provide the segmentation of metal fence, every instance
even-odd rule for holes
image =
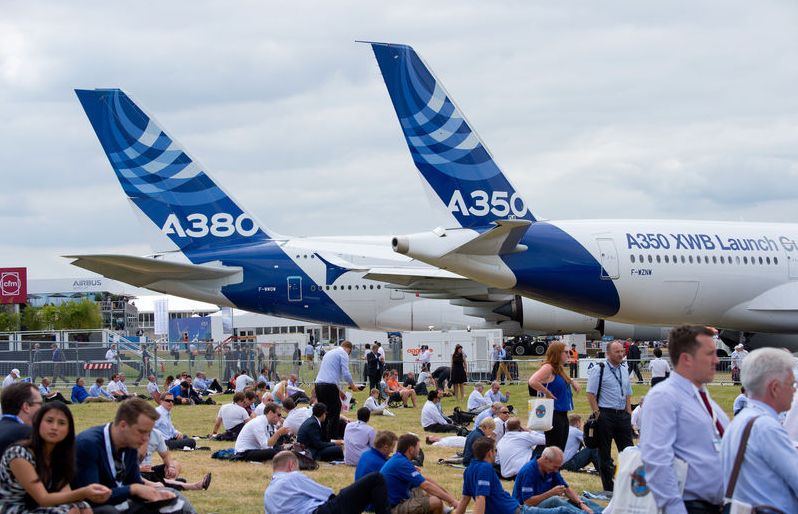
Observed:
[[[100,343],[58,342],[43,341],[39,342],[26,342],[26,350],[0,350],[0,374],[6,375],[14,368],[20,370],[22,378],[37,382],[44,376],[50,377],[53,384],[60,383],[73,384],[78,376],[92,379],[99,376],[107,377],[116,372],[126,373],[128,384],[146,383],[148,374],[154,374],[159,384],[168,376],[186,372],[193,376],[200,371],[225,383],[245,368],[254,379],[262,375],[274,382],[295,373],[304,384],[314,382],[321,361],[317,346],[311,359],[305,353],[305,349],[290,343],[228,343],[224,344],[202,343],[143,343],[136,348],[128,345],[117,351],[116,358],[109,361],[105,357],[109,347]],[[520,359],[504,361],[508,374],[502,377],[496,376],[501,369],[495,362],[469,361],[468,382],[488,382],[501,377],[506,382],[524,382],[540,367],[542,359]],[[350,355],[350,372],[356,382],[364,383],[368,382],[362,348]],[[628,361],[632,382],[650,383],[649,358],[636,362]],[[421,369],[421,362],[400,362],[389,358],[385,369],[396,369],[402,377],[412,370],[417,376]],[[718,366],[715,383],[732,384],[730,358],[723,358]],[[601,360],[582,358],[578,364],[576,378],[585,381],[589,368]],[[451,364],[447,361],[431,361],[431,370]],[[402,354],[388,348],[386,355],[396,357]]]

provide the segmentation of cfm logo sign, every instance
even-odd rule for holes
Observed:
[[[16,296],[20,294],[22,281],[21,280],[18,272],[3,272],[0,276],[0,293],[4,296]]]
[[[244,212],[236,217],[228,213],[216,213],[209,217],[202,213],[187,214],[183,223],[176,214],[172,213],[166,219],[161,229],[166,236],[174,234],[180,237],[201,238],[210,234],[215,237],[229,237],[235,234],[245,237],[249,237],[256,234],[259,228],[253,219]]]

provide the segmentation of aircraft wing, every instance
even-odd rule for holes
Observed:
[[[513,307],[517,297],[510,291],[493,289],[451,272],[436,268],[371,267],[363,278],[391,284],[395,288],[424,298],[446,300],[455,305],[463,307],[465,314],[496,322],[514,322]]]
[[[63,256],[70,259],[75,259],[71,264],[98,273],[106,277],[139,287],[144,287],[165,281],[217,281],[225,283],[234,283],[236,277],[242,274],[241,269],[236,267],[222,267],[171,262],[152,258],[109,254],[83,255]]]

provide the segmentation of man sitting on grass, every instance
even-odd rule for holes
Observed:
[[[280,451],[273,459],[273,477],[264,493],[264,509],[266,514],[346,514],[363,512],[369,504],[376,514],[389,514],[391,511],[389,507],[385,480],[380,473],[371,473],[334,494],[333,490],[317,483],[299,471],[299,463],[297,458],[291,451]]]
[[[236,457],[241,460],[262,462],[272,459],[278,452],[276,447],[280,438],[286,435],[290,435],[290,431],[287,427],[281,426],[281,416],[280,407],[271,402],[264,405],[264,414],[257,416],[243,426],[235,444]]]
[[[344,463],[349,465],[356,466],[362,454],[373,446],[376,432],[374,428],[369,425],[370,413],[369,409],[365,407],[361,407],[357,412],[357,421],[348,423],[344,432]]]
[[[196,448],[196,440],[186,437],[176,429],[171,420],[171,411],[174,405],[174,398],[171,391],[162,395],[161,399],[160,406],[155,409],[159,416],[154,425],[154,429],[159,431],[164,437],[167,446],[171,449],[181,449],[185,447]]]
[[[439,407],[442,393],[439,389],[428,392],[428,400],[423,407],[421,413],[421,424],[425,431],[441,433],[444,432],[453,432],[464,436],[468,434],[468,430],[452,423],[450,419],[445,417]]]
[[[384,476],[388,489],[388,495],[393,514],[423,514],[432,513],[439,514],[443,512],[444,502],[456,508],[459,501],[445,489],[433,481],[423,476],[413,463],[420,451],[420,440],[415,434],[404,434],[399,438],[396,453],[385,463],[380,472]]]
[[[335,440],[331,441],[325,438],[322,428],[327,416],[327,408],[324,403],[318,402],[313,406],[312,411],[313,416],[307,419],[301,426],[297,435],[297,441],[303,444],[311,454],[315,460],[328,461],[338,461],[343,460],[343,440]]]
[[[246,401],[244,393],[235,393],[232,403],[222,405],[218,412],[213,429],[212,438],[218,440],[231,441],[235,441],[246,423],[254,418],[247,412],[245,407]],[[218,434],[219,426],[223,426],[225,430],[223,434]]]
[[[373,472],[379,472],[393,452],[398,439],[395,433],[390,431],[378,431],[374,440],[374,447],[367,450],[362,454],[357,464],[355,472],[355,481]]]
[[[95,402],[109,402],[113,400],[109,397],[103,396],[94,396],[89,392],[86,391],[85,386],[85,380],[83,377],[79,377],[72,389],[71,394],[71,402],[77,404]],[[96,384],[92,386],[92,390],[95,388]],[[102,378],[98,378],[98,380],[102,380]],[[108,394],[103,391],[103,393]]]
[[[523,466],[518,473],[513,490],[513,497],[520,503],[531,506],[536,506],[543,509],[562,508],[568,512],[577,513],[583,512],[599,514],[603,508],[589,500],[578,497],[565,481],[559,472],[559,470],[563,463],[563,452],[556,445],[545,448],[539,458],[534,458]]]

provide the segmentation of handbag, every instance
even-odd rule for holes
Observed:
[[[647,483],[645,469],[639,448],[634,446],[625,448],[620,454],[611,502],[606,509],[614,514],[655,514],[663,512],[657,508],[656,501]],[[680,494],[682,494],[687,475],[688,463],[678,458],[674,458],[673,465]]]
[[[733,495],[746,450],[749,437],[754,423],[758,416],[755,416],[748,421],[744,428],[728,485],[724,497],[724,514],[784,514],[783,511],[775,507],[764,505],[758,506],[754,506],[738,500],[733,499]]]
[[[550,430],[553,426],[554,399],[546,398],[534,398],[528,400],[528,404],[529,412],[527,425],[529,429],[544,432]]]
[[[583,428],[583,442],[586,448],[593,449],[598,448],[598,431],[597,429],[598,421],[594,413],[592,413],[585,422]],[[603,378],[604,368],[604,363],[599,363],[600,369],[599,386],[596,395],[596,402],[598,403],[600,396]]]

